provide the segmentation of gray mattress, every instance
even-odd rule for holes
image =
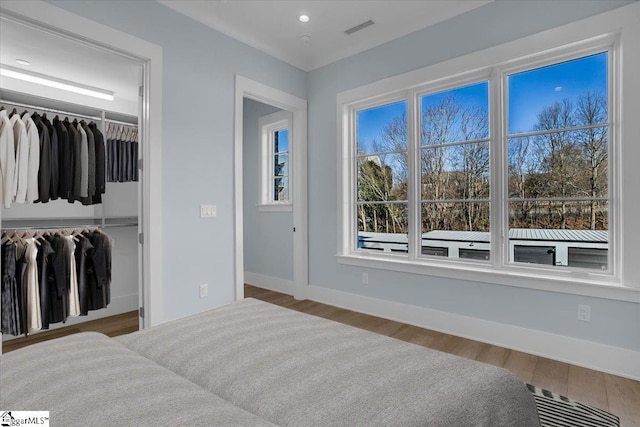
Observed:
[[[94,333],[82,333],[30,346],[1,356],[0,361],[0,407],[4,410],[33,410],[50,411],[51,426],[163,426],[167,425],[186,426],[272,426],[273,424],[243,410],[172,372],[154,363],[102,334]]]
[[[118,338],[119,342],[235,405],[278,425],[305,426],[520,426],[539,426],[535,403],[526,386],[507,370],[451,355],[251,299],[247,299],[217,309]]]

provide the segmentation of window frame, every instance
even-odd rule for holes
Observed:
[[[621,188],[620,126],[621,48],[621,34],[619,29],[617,33],[601,34],[570,41],[561,38],[557,41],[545,39],[548,49],[540,49],[540,41],[534,36],[489,49],[493,55],[483,57],[481,51],[338,94],[339,190],[339,221],[338,262],[343,264],[490,283],[571,293],[611,297],[610,289],[635,289],[622,286],[622,262],[620,230],[621,218],[620,200]],[[609,271],[605,273],[579,268],[575,269],[553,268],[509,262],[509,239],[505,239],[508,225],[508,166],[508,150],[507,89],[505,85],[507,75],[586,56],[608,51],[608,152],[610,167],[608,172],[609,258]],[[446,259],[442,257],[426,257],[421,255],[420,233],[411,230],[420,229],[418,172],[409,174],[409,241],[409,254],[369,253],[358,249],[354,197],[357,181],[354,177],[354,156],[349,149],[354,149],[355,111],[405,99],[408,105],[407,124],[409,162],[414,171],[419,161],[416,148],[420,143],[415,136],[418,131],[417,116],[413,113],[419,110],[419,96],[472,84],[482,79],[489,80],[489,99],[491,259],[488,263]]]
[[[292,113],[287,111],[282,110],[277,112],[263,116],[259,118],[260,151],[261,155],[260,164],[260,192],[259,190],[260,199],[258,203],[258,210],[266,212],[287,212],[293,210],[292,197],[291,199],[293,182],[292,157],[293,148],[292,143]],[[275,145],[274,136],[275,132],[285,129],[288,131],[288,171],[287,175],[288,181],[288,200],[274,200],[275,166]]]

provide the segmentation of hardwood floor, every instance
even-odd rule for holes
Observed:
[[[125,334],[139,330],[138,315],[138,310],[85,322],[52,330],[44,331],[25,337],[17,338],[2,342],[2,353],[6,353],[33,344],[81,332],[86,332],[90,331],[99,332],[112,337]]]
[[[620,417],[622,427],[640,427],[640,382],[520,352],[372,316],[343,309],[307,300],[297,301],[290,296],[252,286],[245,285],[245,296],[255,298],[291,309],[347,324],[356,327],[416,344],[502,367],[508,369],[524,382],[535,385],[611,412]],[[2,346],[3,354],[28,345],[84,331],[97,331],[113,337],[138,330],[138,319],[137,310],[127,313],[66,327],[4,342]]]
[[[245,284],[245,297],[255,298],[291,309],[325,318],[427,347],[502,367],[508,369],[524,382],[529,383],[610,412],[620,417],[622,427],[640,427],[640,382],[520,352],[380,318],[306,300],[297,302],[293,297]]]

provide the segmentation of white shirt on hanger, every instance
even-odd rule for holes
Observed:
[[[2,204],[5,209],[11,206],[13,195],[15,167],[15,151],[13,127],[6,110],[0,110],[0,171],[2,198]]]
[[[22,117],[22,119],[25,124],[28,140],[29,151],[28,160],[28,175],[27,186],[26,203],[32,203],[39,198],[38,185],[38,175],[40,158],[39,139],[39,135],[37,127],[27,112]]]
[[[36,331],[42,329],[41,304],[40,300],[37,261],[37,249],[34,238],[28,238],[24,239],[28,244],[25,250],[24,258],[26,262],[26,266],[23,281],[26,285],[26,298],[27,328],[28,332]]]
[[[25,124],[17,113],[9,117],[13,127],[16,161],[14,173],[14,201],[17,203],[25,203],[26,199],[28,180],[29,148],[29,142]]]
[[[80,315],[79,291],[78,284],[75,258],[74,254],[75,250],[75,244],[72,236],[63,235],[62,238],[65,239],[64,249],[68,258],[69,258],[70,262],[68,266],[70,273],[70,283],[69,306],[69,317],[76,317]]]

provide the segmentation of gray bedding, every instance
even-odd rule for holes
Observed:
[[[539,426],[535,403],[526,386],[507,370],[461,358],[255,300],[249,299],[197,315],[118,338],[120,343],[241,408],[278,425],[305,426],[516,426]]]
[[[4,355],[0,359],[0,409],[5,410],[35,410],[50,411],[51,426],[155,426],[273,426],[269,422],[245,411],[159,365],[152,362],[102,334],[94,333],[82,333],[30,346]]]

